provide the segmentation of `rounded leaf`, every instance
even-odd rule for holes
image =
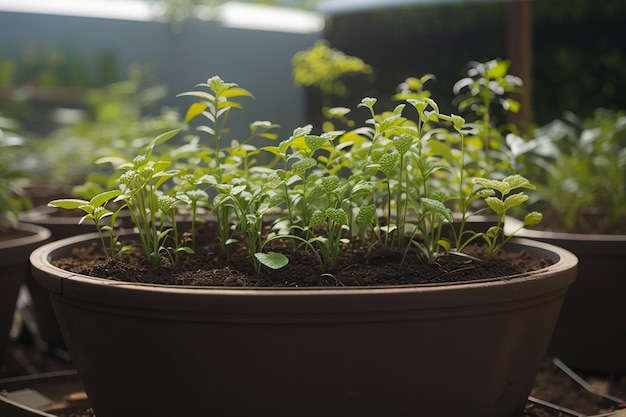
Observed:
[[[262,264],[267,267],[273,269],[279,269],[287,265],[289,261],[287,257],[281,253],[273,252],[267,253],[255,253],[254,255],[257,260]]]
[[[525,226],[532,226],[537,224],[541,222],[543,217],[542,215],[543,214],[536,211],[534,211],[529,213],[525,216],[524,223]]]

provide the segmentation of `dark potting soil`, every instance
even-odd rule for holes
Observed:
[[[22,230],[10,228],[0,228],[0,242],[21,238],[33,235],[33,232]]]
[[[546,357],[535,380],[531,396],[565,409],[560,411],[543,405],[528,401],[523,414],[519,417],[563,417],[575,415],[596,416],[615,413],[622,410],[621,417],[626,413],[626,404],[619,404],[604,398],[600,394],[609,395],[621,399],[626,399],[626,375],[587,375],[583,373],[578,373],[579,377],[585,381],[595,392],[590,392],[583,388],[561,369],[555,365],[552,358]]]
[[[286,267],[276,270],[266,269],[257,274],[253,269],[248,252],[242,247],[234,247],[229,261],[222,253],[219,245],[209,231],[205,231],[204,244],[199,246],[193,254],[181,254],[180,261],[175,264],[166,256],[162,256],[160,266],[153,267],[148,264],[137,243],[120,238],[121,243],[132,248],[117,255],[114,259],[101,257],[98,244],[74,250],[73,257],[53,261],[55,266],[76,273],[121,281],[174,285],[245,287],[296,287],[335,286],[340,287],[429,284],[482,280],[525,273],[551,265],[551,260],[534,258],[525,252],[513,252],[501,251],[492,259],[486,259],[486,245],[468,247],[465,254],[450,253],[438,258],[432,263],[424,262],[414,249],[409,250],[403,263],[404,250],[386,250],[376,246],[354,242],[344,246],[335,267],[322,271],[311,254],[293,247],[293,241],[275,241],[270,250],[283,253],[291,260]]]

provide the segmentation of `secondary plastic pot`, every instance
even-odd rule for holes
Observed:
[[[579,259],[577,280],[569,289],[548,350],[549,355],[558,357],[571,367],[586,372],[610,374],[626,374],[626,308],[623,303],[626,292],[626,235],[610,235],[563,233],[526,229],[521,229],[517,235],[563,247],[574,253]],[[508,218],[506,231],[513,231],[523,224],[514,218]]]
[[[543,243],[519,240],[509,246],[553,259],[554,265],[532,273],[473,283],[392,287],[296,289],[183,287],[117,282],[71,273],[52,266],[50,260],[70,255],[73,248],[87,245],[97,237],[90,235],[56,241],[33,252],[31,259],[35,278],[48,290],[73,360],[98,417],[194,415],[300,417],[339,416],[343,417],[418,416],[511,417],[520,415],[543,358],[566,290],[575,278],[577,259],[568,251]]]
[[[31,304],[28,308],[32,313],[23,315],[26,319],[24,324],[41,348],[66,357],[66,345],[62,335],[49,298],[48,292],[35,281],[29,268],[24,278],[24,282],[30,296]],[[58,240],[68,237],[89,233],[96,232],[96,227],[91,220],[80,224],[80,219],[85,213],[79,210],[73,211],[40,205],[20,213],[20,221],[33,224],[47,228],[51,233],[51,240]],[[116,223],[119,227],[132,227],[127,212],[122,212]]]
[[[24,277],[24,282],[30,296],[30,304],[28,308],[32,315],[23,314],[27,318],[24,324],[33,337],[37,340],[38,345],[45,349],[57,349],[66,350],[66,346],[60,331],[47,291],[35,281],[30,270]],[[38,225],[46,228],[51,231],[51,240],[57,240],[72,236],[88,233],[95,232],[97,227],[91,222],[79,223],[80,213],[73,215],[69,211],[41,205],[20,214],[20,220],[24,222]]]
[[[42,227],[28,224],[19,224],[15,230],[18,234],[13,239],[0,239],[0,361],[5,352],[9,334],[12,324],[17,297],[25,275],[29,268],[29,256],[34,249],[47,241],[50,237],[50,231]]]

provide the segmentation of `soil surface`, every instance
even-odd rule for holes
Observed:
[[[119,242],[130,249],[120,252],[115,258],[104,258],[99,251],[99,246],[96,242],[90,247],[75,250],[72,257],[54,261],[55,266],[77,273],[109,279],[122,281],[177,285],[253,287],[301,287],[332,286],[343,287],[443,283],[490,279],[520,274],[543,268],[552,263],[547,259],[538,259],[525,252],[508,252],[502,249],[493,259],[488,259],[485,245],[470,246],[462,253],[451,253],[438,257],[435,262],[426,262],[414,248],[408,251],[384,249],[377,245],[355,239],[343,246],[335,266],[324,270],[311,252],[294,246],[293,240],[277,240],[268,245],[266,252],[273,251],[285,254],[290,260],[286,267],[276,270],[266,268],[259,273],[254,270],[249,252],[242,245],[232,244],[229,259],[224,255],[213,231],[208,224],[205,230],[199,234],[198,246],[193,254],[182,253],[178,262],[174,264],[168,256],[162,256],[159,266],[155,268],[149,265],[137,243],[122,236]]]
[[[626,410],[626,404],[619,404],[604,398],[600,394],[611,396],[626,402],[626,375],[617,376],[613,375],[588,375],[581,373],[576,374],[586,382],[594,392],[590,392],[582,387],[561,368],[555,364],[554,358],[545,358],[541,369],[536,378],[534,386],[530,396],[540,400],[546,401],[564,409],[560,411],[556,409],[530,401],[527,402],[525,410],[521,417],[563,417],[575,415],[592,417],[616,412],[622,410]]]

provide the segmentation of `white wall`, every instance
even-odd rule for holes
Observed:
[[[0,51],[3,56],[21,60],[27,44],[35,44],[43,51],[54,49],[61,50],[68,45],[76,52],[90,59],[95,58],[100,50],[115,50],[117,55],[118,73],[124,78],[128,66],[133,63],[145,64],[153,68],[158,78],[168,89],[168,103],[183,108],[190,101],[174,97],[177,93],[191,89],[195,84],[206,81],[211,75],[218,75],[227,82],[234,82],[254,93],[255,100],[245,100],[244,112],[234,111],[231,117],[231,128],[236,135],[243,138],[248,132],[248,124],[255,120],[268,120],[281,124],[281,135],[288,135],[296,127],[306,123],[304,90],[293,86],[290,61],[296,51],[308,48],[322,36],[321,30],[308,33],[292,33],[276,30],[257,30],[226,27],[215,22],[194,20],[186,22],[181,33],[173,33],[169,24],[164,22],[47,14],[3,10],[0,2]]]

